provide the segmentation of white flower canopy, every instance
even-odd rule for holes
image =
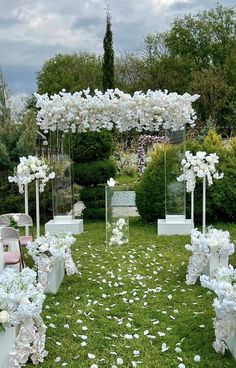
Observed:
[[[98,90],[92,96],[89,89],[72,94],[68,93],[63,90],[59,93],[51,96],[35,94],[37,100],[36,107],[39,109],[37,117],[37,123],[44,132],[60,130],[66,132],[70,129],[74,132],[94,131],[98,131],[103,128],[110,130],[114,127],[123,132],[132,129],[139,131],[158,131],[162,128],[176,131],[184,128],[186,124],[195,125],[196,115],[192,107],[192,103],[197,100],[200,96],[196,94],[192,95],[185,93],[182,96],[177,93],[168,93],[168,91],[153,91],[149,90],[145,93],[138,91],[131,95],[123,92],[118,89],[112,90],[108,90],[104,93]]]

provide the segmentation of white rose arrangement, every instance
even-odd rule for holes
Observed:
[[[200,277],[201,285],[215,292],[217,297],[214,300],[213,305],[216,315],[214,320],[215,334],[215,340],[213,344],[214,349],[218,352],[224,354],[226,349],[228,348],[227,344],[227,340],[232,337],[235,331],[236,307],[236,271],[231,265],[227,268],[222,268],[217,271],[215,278],[211,280],[206,276],[204,275]]]
[[[35,156],[30,156],[26,157],[20,157],[20,162],[14,171],[14,176],[9,176],[8,178],[9,182],[12,182],[18,184],[19,190],[20,193],[24,193],[24,185],[28,184],[37,179],[38,179],[40,184],[39,187],[40,192],[43,192],[46,184],[49,180],[55,178],[55,172],[51,171],[48,165],[44,159],[40,159]]]
[[[57,260],[63,258],[65,262],[65,268],[68,275],[72,275],[79,272],[78,271],[72,258],[71,247],[76,240],[70,233],[65,233],[54,235],[49,233],[45,233],[47,234],[38,238],[33,242],[27,244],[27,247],[29,254],[33,259],[37,267],[39,281],[43,286],[45,293],[48,289],[48,282],[47,273],[52,272],[52,267]]]
[[[207,264],[210,257],[216,255],[219,260],[219,266],[223,258],[233,254],[234,252],[234,244],[230,240],[230,236],[228,231],[219,230],[209,227],[204,235],[196,229],[192,230],[191,237],[191,244],[184,245],[187,250],[192,252],[192,256],[190,257],[189,262],[188,269],[186,277],[186,285],[192,285],[196,283],[197,279],[201,274],[204,268]]]
[[[19,368],[28,361],[29,357],[30,357],[34,365],[43,362],[44,358],[47,354],[45,350],[45,336],[46,328],[41,317],[42,308],[45,297],[42,287],[36,280],[37,275],[34,271],[28,268],[24,268],[20,273],[11,268],[5,268],[0,274],[0,308],[2,311],[0,314],[0,323],[7,325],[19,326],[20,327],[18,336],[16,338],[14,350],[10,354],[10,359],[9,368]]]
[[[213,184],[213,179],[219,180],[223,178],[225,174],[221,173],[219,174],[217,170],[216,171],[216,166],[219,162],[219,157],[214,153],[207,154],[206,152],[202,151],[197,152],[195,155],[189,151],[185,151],[185,157],[181,163],[183,174],[176,179],[179,181],[186,181],[186,189],[188,193],[194,191],[196,183],[196,179],[197,177],[201,178],[206,177],[208,182],[209,186]]]

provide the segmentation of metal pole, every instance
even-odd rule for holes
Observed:
[[[202,218],[203,216],[202,220],[203,234],[205,234],[206,228],[206,178],[204,175],[203,180],[203,207],[202,212],[203,210]]]
[[[194,191],[192,191],[191,194],[191,218],[192,226],[194,229]]]
[[[40,218],[39,201],[39,182],[37,178],[36,181],[36,222],[37,234],[37,238],[40,237]]]
[[[24,185],[24,189],[25,205],[25,214],[29,215],[27,214],[29,214],[28,211],[28,184],[26,184]],[[29,226],[25,226],[25,235],[28,236],[29,234]]]

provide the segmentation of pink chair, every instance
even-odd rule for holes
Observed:
[[[26,246],[28,242],[32,242],[34,238],[33,233],[33,223],[32,219],[29,215],[22,213],[7,213],[9,214],[0,215],[0,226],[10,226],[10,222],[13,215],[17,215],[19,219],[17,223],[17,226],[20,227],[31,227],[31,235],[26,235],[20,236],[20,245],[22,246]]]
[[[15,241],[18,243],[19,247],[19,251],[13,252],[3,252],[4,260],[5,265],[12,265],[19,264],[19,270],[21,271],[24,266],[24,265],[20,243],[19,235],[17,230],[13,228],[5,226],[0,228],[0,240],[3,244],[7,242],[8,243],[11,241]]]

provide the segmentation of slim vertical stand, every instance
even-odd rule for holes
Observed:
[[[36,181],[36,222],[37,234],[37,238],[40,237],[40,219],[39,202],[39,182],[37,178]]]
[[[24,189],[25,205],[25,214],[29,215],[27,214],[29,214],[28,211],[28,184],[26,184],[24,185]],[[29,227],[27,226],[25,226],[25,235],[28,236],[29,234]]]
[[[191,194],[191,219],[192,225],[194,228],[194,191],[192,191]]]
[[[202,212],[203,210],[202,215],[202,228],[203,234],[205,234],[206,228],[206,178],[204,175],[203,180],[203,205]]]

